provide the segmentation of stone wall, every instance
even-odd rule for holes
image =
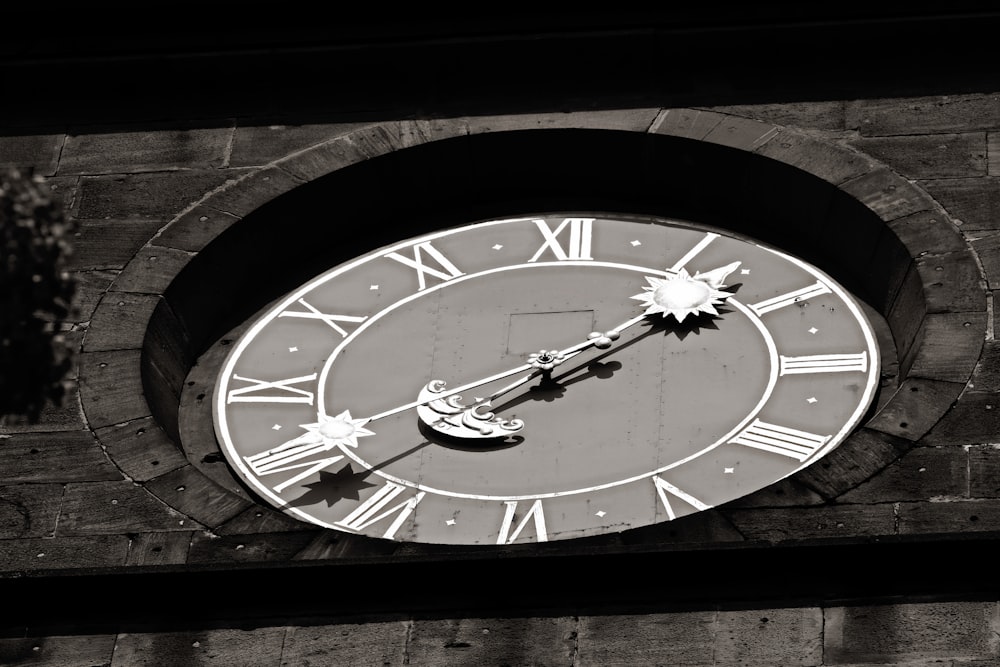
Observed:
[[[586,112],[388,120],[306,125],[238,118],[171,126],[26,128],[0,136],[0,166],[30,167],[47,178],[80,226],[71,265],[78,289],[71,339],[77,342],[74,390],[64,405],[51,407],[37,425],[11,418],[0,430],[0,573],[9,595],[0,630],[0,663],[7,665],[383,664],[470,665],[1000,665],[1000,591],[990,570],[1000,523],[998,366],[992,293],[1000,279],[1000,92],[961,95],[675,109],[648,107]],[[452,138],[512,131],[570,130],[661,135],[727,146],[792,166],[853,197],[874,213],[908,256],[880,252],[859,232],[843,231],[844,242],[869,266],[903,267],[879,283],[892,286],[879,304],[896,347],[878,410],[848,442],[810,469],[740,501],[664,526],[573,550],[575,596],[495,610],[470,593],[455,605],[411,602],[397,573],[367,588],[336,578],[338,563],[455,562],[463,587],[482,587],[481,599],[503,597],[496,569],[471,567],[462,555],[335,537],[262,507],[228,477],[207,420],[213,368],[227,341],[193,322],[199,290],[180,282],[209,274],[194,261],[247,215],[285,192],[350,165]],[[329,598],[327,606],[223,609],[216,600],[233,594],[200,575],[237,571],[260,575],[292,564],[325,565],[316,595]],[[778,561],[798,545],[851,547],[857,555],[878,542],[913,546],[895,562],[833,562],[819,556],[801,589],[786,581],[777,596],[762,596],[751,580],[772,552]],[[606,554],[662,554],[663,571],[650,570],[647,592],[614,600],[615,576],[636,585],[625,573],[585,571]],[[676,554],[734,553],[712,580],[711,595],[672,597],[689,573],[671,569]],[[961,587],[891,589],[912,567],[941,583],[947,573],[962,573]],[[826,576],[844,584],[862,577],[872,585],[835,590],[817,586]],[[154,585],[159,571],[176,575],[182,592]],[[732,174],[718,173],[718,193],[732,192]],[[392,604],[366,605],[362,595],[387,595]],[[721,591],[753,590],[758,602]],[[937,559],[905,563],[907,552]],[[200,605],[214,606],[212,617],[197,614]]]

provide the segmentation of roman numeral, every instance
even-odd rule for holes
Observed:
[[[533,519],[537,542],[544,542],[548,540],[541,499],[536,499],[511,533],[511,529],[515,518],[518,501],[505,501],[506,508],[504,517],[496,544],[511,544],[520,534],[525,527],[529,519]]]
[[[528,262],[535,262],[547,250],[551,250],[557,260],[589,260],[593,259],[591,255],[592,229],[593,218],[566,218],[552,231],[546,221],[538,219],[533,220],[545,239],[545,241]],[[564,247],[557,238],[568,226],[569,230],[568,245]]]
[[[813,297],[831,292],[831,289],[821,281],[817,281],[815,284],[750,305],[748,307],[759,316],[771,311],[806,300]]]
[[[385,257],[390,258],[416,270],[418,275],[419,290],[424,290],[426,286],[426,276],[431,276],[446,281],[464,274],[438,250],[432,246],[430,242],[424,242],[414,245],[413,250],[413,257],[408,257],[395,252],[388,253]],[[425,264],[425,254],[434,260],[440,268],[435,268]]]
[[[395,534],[403,523],[412,513],[426,493],[421,491],[390,508],[385,508],[409,487],[388,481],[384,485],[342,520],[333,522],[337,525],[353,531],[360,531],[375,523],[394,515],[395,516],[383,534],[384,538],[393,539]]]
[[[678,272],[682,268],[710,244],[714,240],[720,236],[716,233],[706,233],[704,237],[679,260],[669,269],[674,272]]]
[[[868,370],[868,359],[866,351],[861,353],[794,356],[779,355],[779,375],[802,374],[857,371],[864,372]]]
[[[263,402],[274,403],[299,403],[312,405],[314,398],[313,392],[292,386],[299,383],[314,381],[318,375],[314,373],[309,375],[281,380],[267,381],[244,377],[234,374],[233,379],[251,383],[251,385],[230,390],[227,399],[227,404],[243,402],[259,403]]]
[[[285,310],[280,313],[278,317],[293,317],[307,319],[316,319],[324,322],[343,337],[347,336],[349,333],[336,322],[343,322],[356,323],[363,322],[368,316],[353,316],[334,314],[326,314],[321,312],[303,299],[298,299],[298,303],[308,310],[302,311]]]
[[[335,446],[326,443],[320,435],[310,432],[297,437],[269,450],[243,458],[258,477],[305,468],[306,469],[272,488],[280,491],[307,478],[325,468],[343,459],[343,454],[317,460],[301,461],[320,453],[327,453]]]
[[[833,436],[823,436],[803,431],[767,423],[756,418],[751,424],[728,442],[735,444],[739,444],[778,454],[803,461],[813,454]]]
[[[711,506],[706,504],[656,475],[653,475],[652,480],[657,492],[670,520],[676,519],[676,515],[667,494],[669,494],[700,510],[711,509]]]

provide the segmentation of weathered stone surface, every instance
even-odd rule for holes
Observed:
[[[391,666],[421,663],[408,660],[407,643],[411,621],[386,621],[351,624],[325,625],[289,627],[285,636],[282,654],[282,665],[379,665]]]
[[[163,127],[165,128],[125,130],[116,128],[114,132],[96,132],[88,131],[68,134],[60,158],[60,172],[64,174],[96,174],[159,171],[174,169],[198,169],[224,167],[233,131],[232,127]]]
[[[889,221],[889,227],[910,250],[913,257],[917,257],[924,253],[933,253],[940,254],[952,251],[963,251],[968,249],[969,245],[953,222],[939,212],[933,211],[923,211]]]
[[[852,433],[850,437],[838,447],[818,461],[793,477],[809,487],[816,489],[823,497],[832,498],[836,497],[877,474],[908,449],[911,443],[902,439],[866,428],[860,428]]]
[[[915,179],[959,178],[986,175],[986,134],[978,131],[969,133],[922,136],[910,136],[856,139],[852,143],[857,149],[869,154],[888,165],[907,178]]]
[[[920,181],[919,185],[933,197],[946,209],[963,233],[976,231],[1000,229],[1000,218],[995,214],[1000,208],[1000,179],[989,177],[975,177],[971,178],[939,179]],[[968,240],[974,240],[974,236]]]
[[[631,108],[622,112],[612,110],[580,111],[560,113],[542,113],[494,116],[487,115],[462,118],[469,134],[523,130],[560,129],[605,129],[643,132],[650,128],[659,113],[658,108]]]
[[[158,295],[164,292],[178,273],[185,267],[192,257],[192,253],[156,245],[147,245],[138,251],[125,267],[112,285],[111,290],[117,292],[145,293]]]
[[[901,503],[898,507],[898,533],[903,534],[943,534],[989,532],[994,532],[1000,529],[1000,500],[972,500],[940,499],[936,502]]]
[[[238,217],[242,217],[282,194],[304,183],[301,179],[278,167],[272,166],[240,174],[239,178],[206,198],[201,203],[205,206]]]
[[[95,310],[83,343],[85,352],[95,352],[119,350],[136,350],[141,348],[149,319],[161,299],[160,295],[122,292],[106,292]]]
[[[140,350],[114,350],[113,351],[87,352],[80,355],[80,372],[81,400],[89,425],[96,428],[122,423],[151,415],[144,396],[140,370]]]
[[[126,560],[129,543],[128,537],[124,535],[89,535],[78,537],[62,537],[55,539],[44,538],[11,540],[0,540],[0,571],[5,572],[29,571],[34,572],[56,569],[69,569],[122,566]]]
[[[108,176],[86,176],[82,178],[75,216],[81,219],[126,218],[154,219],[165,222],[221,185],[233,175],[211,169],[190,171]]]
[[[934,445],[966,445],[996,442],[1000,433],[1000,396],[992,392],[978,391],[965,391],[955,404],[925,436],[921,444]]]
[[[183,214],[163,228],[152,240],[156,245],[191,252],[197,252],[203,249],[207,244],[241,218],[215,209],[204,204],[200,204]]]
[[[1000,498],[1000,444],[990,443],[978,446],[972,446],[968,448],[969,462],[969,498]]]
[[[158,219],[145,220],[141,219],[107,219],[105,220],[81,220],[73,242],[73,253],[68,259],[68,267],[79,270],[90,269],[122,269],[165,222]]]
[[[312,540],[316,531],[300,531],[228,536],[221,537],[200,533],[194,534],[188,558],[188,563],[207,564],[288,562]]]
[[[576,651],[580,665],[616,667],[632,667],[636,665],[711,665],[714,661],[718,628],[717,612],[709,611],[692,612],[580,616]]]
[[[858,129],[863,136],[936,134],[960,132],[976,129],[986,129],[1000,125],[1000,95],[969,94],[937,96],[864,100],[848,102],[846,109],[846,124],[849,129]]]
[[[11,539],[31,537],[53,537],[62,499],[63,489],[61,484],[20,484],[0,487],[0,539]]]
[[[622,544],[655,544],[660,543],[683,544],[725,543],[741,542],[746,539],[724,512],[715,509],[695,513],[680,518],[626,531],[619,535]]]
[[[988,170],[989,176],[1000,176],[1000,132],[992,131],[987,134]]]
[[[838,501],[848,503],[880,503],[885,502],[927,500],[936,497],[965,495],[969,480],[969,459],[966,450],[961,447],[915,447],[875,476],[839,497]]]
[[[92,433],[88,430],[26,433],[0,436],[0,484],[121,480],[121,474],[110,462]]]
[[[106,450],[107,454],[118,468],[132,480],[141,482],[149,480],[187,464],[187,461],[177,444],[171,441],[151,416],[98,429],[95,432]]]
[[[75,271],[70,274],[75,283],[75,289],[72,304],[72,319],[77,322],[87,322],[91,319],[98,304],[116,276],[118,272],[106,270],[89,270],[85,271]]]
[[[971,377],[983,345],[986,320],[986,312],[964,312],[962,313],[930,313],[925,317],[923,339],[919,350],[913,360],[908,377],[931,379],[954,382],[967,382]]]
[[[771,542],[818,538],[837,538],[895,534],[892,505],[858,505],[832,505],[800,509],[782,508],[763,510],[733,510],[724,512],[747,540],[765,540]]]
[[[767,142],[755,151],[759,154],[775,159],[808,172],[830,183],[839,184],[873,170],[876,166],[875,162],[860,152],[850,150],[826,140],[821,140],[808,135],[786,130],[776,138]]]
[[[42,409],[36,422],[30,421],[26,415],[4,415],[0,422],[0,434],[60,431],[75,431],[88,426],[82,410],[78,385],[71,380],[75,372],[72,368],[64,378],[71,381],[65,388],[65,393],[57,402],[47,401]],[[74,360],[79,353],[74,352]]]
[[[667,109],[660,112],[654,121],[649,131],[652,133],[701,140],[715,127],[726,118],[726,115],[711,110],[683,109]]]
[[[948,313],[985,311],[985,285],[981,269],[971,249],[946,253],[928,253],[916,259],[916,264],[923,286],[928,312]]]
[[[127,481],[112,482],[72,483],[67,485],[57,532],[58,537],[106,534],[121,534],[148,531],[190,531],[193,527],[185,516],[175,511],[134,483]]]
[[[848,193],[870,208],[884,220],[889,221],[922,211],[934,209],[933,202],[928,196],[889,169],[879,168],[843,183],[841,187]]]
[[[411,547],[411,545],[397,543],[391,540],[373,539],[333,530],[317,529],[312,540],[295,555],[295,560],[306,561],[323,560],[337,558],[362,558],[386,556],[397,554],[403,555],[405,550]],[[412,548],[418,551],[417,546]]]
[[[705,135],[704,140],[709,142],[744,150],[754,150],[782,134],[782,129],[772,124],[738,117],[731,116],[726,118]]]
[[[32,169],[35,174],[42,176],[50,176],[55,175],[59,161],[59,153],[65,139],[65,135],[60,133],[52,134],[31,134],[4,136],[0,136],[0,168],[13,167]]]
[[[799,127],[812,129],[837,131],[845,129],[845,111],[847,103],[840,101],[813,101],[793,102],[777,104],[728,105],[711,107],[711,111],[732,115],[745,117],[782,126]]]
[[[935,427],[962,392],[965,384],[917,378],[907,378],[896,391],[893,397],[867,424],[868,428],[915,442],[926,435],[931,429]],[[938,442],[928,441],[927,444],[945,444]]]
[[[258,123],[236,127],[233,136],[229,165],[233,167],[244,167],[263,166],[364,126],[370,123],[308,124],[289,124],[280,122],[275,124]]]
[[[163,665],[217,666],[264,667],[275,667],[282,663],[281,653],[285,632],[283,627],[265,627],[254,629],[232,629],[228,628],[186,632],[122,633],[118,635],[111,667],[129,667]]]
[[[291,531],[300,531],[315,527],[273,509],[259,505],[248,508],[230,520],[216,528],[214,532],[221,536],[230,536],[260,533],[273,533]]]
[[[972,376],[968,384],[968,391],[991,392],[1000,392],[1000,341],[994,340],[985,340]]]
[[[996,290],[1000,285],[1000,231],[982,231],[970,234],[969,241],[983,268],[989,289]]]
[[[144,532],[134,536],[130,545],[128,556],[127,565],[132,566],[178,565],[186,563],[187,555],[193,532],[175,531],[161,531],[157,532]]]
[[[806,607],[797,608],[758,610],[719,611],[716,632],[716,642],[712,665],[733,667],[746,665],[782,667],[810,667],[823,663],[823,612],[819,607]]]
[[[996,602],[950,602],[910,603],[856,607],[833,607],[826,610],[824,639],[825,657],[824,664],[834,665],[883,664],[924,664],[915,661],[994,658],[998,649],[997,631],[999,627]]]
[[[405,649],[410,663],[440,666],[485,665],[572,665],[576,641],[576,620],[570,617],[525,618],[422,620],[413,621]]]
[[[49,667],[70,667],[110,665],[115,648],[116,634],[68,634],[64,635],[37,637],[36,636],[0,638],[0,663],[7,667],[24,667],[42,665]]]
[[[222,488],[191,465],[187,465],[164,474],[146,483],[146,488],[158,498],[210,528],[220,525],[247,509],[252,503],[245,497],[241,497]]]

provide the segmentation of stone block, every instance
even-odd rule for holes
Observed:
[[[632,667],[636,665],[710,665],[714,663],[717,633],[717,613],[712,611],[695,611],[689,612],[609,615],[588,615],[580,617],[577,642],[578,664],[608,667]]]
[[[109,291],[103,297],[95,310],[84,338],[83,349],[87,352],[97,352],[119,350],[137,350],[142,347],[150,317],[162,299],[159,295]]]
[[[147,566],[182,565],[186,563],[193,532],[175,531],[158,531],[156,532],[144,532],[134,536],[130,546],[127,563],[128,566]]]
[[[734,116],[727,116],[704,136],[704,141],[743,150],[753,151],[782,134],[783,129],[773,124]]]
[[[969,462],[969,497],[974,499],[979,498],[1000,498],[1000,444],[990,443],[981,445],[972,446],[968,448]]]
[[[854,139],[851,143],[855,148],[871,155],[908,179],[964,178],[987,175],[987,152],[986,135],[982,132],[967,132],[959,134],[946,134],[867,138]]]
[[[970,235],[969,242],[983,268],[988,288],[994,290],[1000,288],[1000,231],[980,231]]]
[[[125,535],[87,535],[89,536],[6,540],[0,540],[0,572],[17,572],[30,571],[38,573],[48,570],[109,567],[121,567],[126,561],[129,545],[129,538]]]
[[[61,155],[60,170],[62,174],[91,174],[126,173],[188,169],[220,168],[225,165],[233,131],[233,127],[187,127],[179,126],[133,129],[115,128],[114,132],[100,132],[72,133],[67,136]]]
[[[155,218],[153,219],[119,219],[81,220],[73,242],[73,254],[68,258],[67,267],[77,270],[114,269],[122,269],[165,222]]]
[[[279,627],[201,629],[188,631],[134,632],[118,634],[111,667],[124,667],[144,665],[238,665],[242,667],[274,667],[282,663],[282,648],[286,629]]]
[[[88,426],[82,408],[79,387],[72,379],[75,370],[71,368],[64,379],[70,381],[64,386],[65,392],[59,399],[47,401],[42,408],[37,421],[31,422],[26,415],[4,415],[0,422],[0,434],[15,433],[75,431]],[[80,355],[75,350],[74,361]]]
[[[923,444],[934,445],[971,445],[995,442],[1000,431],[1000,396],[993,392],[979,391],[967,391],[956,397],[954,404],[932,429],[924,436]]]
[[[307,530],[315,527],[276,510],[260,505],[248,508],[225,523],[217,527],[214,532],[221,536],[232,536],[262,533],[275,533]]]
[[[752,665],[762,667],[812,667],[823,663],[823,613],[820,608],[807,606],[777,609],[719,611],[717,620],[715,649],[711,665],[719,667]]]
[[[915,447],[869,479],[839,497],[837,501],[847,503],[877,503],[926,500],[934,497],[955,496],[965,496],[969,481],[968,454],[963,447]]]
[[[121,480],[123,475],[108,460],[94,436],[89,430],[24,433],[0,437],[0,484],[43,483],[58,483]]]
[[[996,602],[962,601],[944,601],[829,608],[825,612],[824,665],[898,664],[927,664],[969,659],[995,659],[998,647],[997,631],[999,627]]]
[[[923,211],[934,209],[934,202],[928,196],[897,174],[886,168],[878,168],[842,184],[842,189],[876,213],[882,220],[889,221]]]
[[[877,474],[909,448],[911,443],[900,438],[866,428],[858,428],[843,443],[818,461],[798,473],[793,477],[806,486],[815,489],[825,498],[834,498]]]
[[[188,465],[168,472],[146,483],[146,488],[164,502],[193,518],[204,525],[213,528],[224,523],[251,506],[251,502],[246,497],[235,494],[217,484],[191,465]]]
[[[302,184],[302,180],[283,169],[276,166],[269,167],[242,173],[237,180],[232,181],[200,202],[204,206],[240,218],[250,213],[270,201]]]
[[[412,622],[406,647],[406,651],[410,664],[443,666],[451,665],[568,665],[573,663],[577,633],[576,620],[571,617],[501,618],[481,619],[477,618],[416,620]]]
[[[214,170],[193,170],[189,171],[163,172],[126,175],[92,176],[82,176],[75,212],[77,219],[154,219],[165,223],[233,177],[230,173]]]
[[[995,230],[1000,229],[1000,218],[995,214],[1000,208],[1000,179],[989,177],[973,177],[971,178],[936,179],[919,181],[919,186],[924,189],[945,208],[964,234],[974,231]],[[991,164],[991,170],[1000,176],[1000,169],[993,169]],[[1000,154],[1000,144],[996,151]],[[975,240],[975,235],[969,239]]]
[[[249,535],[218,536],[201,533],[194,534],[187,562],[191,564],[278,563],[287,563],[313,539],[316,531],[299,531],[295,532],[268,533]],[[350,602],[343,609],[350,609]]]
[[[832,142],[789,130],[784,130],[779,136],[763,144],[756,152],[803,170],[828,182],[836,185],[865,174],[876,168],[876,164],[865,155]]]
[[[1000,529],[1000,500],[993,499],[981,500],[946,498],[940,498],[926,502],[907,502],[898,504],[898,532],[903,535],[966,534],[981,532],[994,533]]]
[[[847,129],[856,129],[864,136],[936,134],[960,132],[976,129],[988,129],[1000,125],[1000,96],[994,93],[897,98],[858,100],[847,104]]]
[[[929,313],[924,320],[923,339],[909,370],[909,377],[965,383],[971,378],[984,343],[986,323],[986,312],[963,312],[961,313]]]
[[[107,534],[122,534],[155,531],[189,531],[194,528],[186,517],[167,506],[151,495],[140,486],[130,481],[77,483],[67,484],[57,531],[58,537]]]
[[[176,275],[185,267],[192,257],[193,253],[155,245],[147,245],[140,249],[124,268],[111,287],[112,292],[127,292],[147,294],[163,294]]]
[[[926,253],[934,253],[941,254],[950,252],[967,250],[969,246],[965,238],[951,220],[939,212],[929,210],[919,212],[890,221],[888,226],[911,252],[911,257],[918,257]]]
[[[370,622],[329,625],[302,625],[288,628],[284,641],[282,653],[282,664],[293,665],[379,665],[390,666],[416,664],[408,658],[407,645],[411,623],[407,621],[374,621]]]
[[[71,316],[73,321],[79,323],[90,321],[101,299],[117,275],[116,271],[94,270],[71,272],[71,276],[75,283],[75,289],[71,306],[72,310]]]
[[[144,394],[141,378],[139,350],[115,350],[111,351],[85,352],[80,355],[80,376],[81,402],[90,427],[95,429],[149,416],[150,412]]]
[[[928,312],[948,313],[985,312],[985,284],[983,275],[974,252],[970,249],[945,253],[928,253],[917,258],[915,263],[923,285]]]
[[[180,449],[159,426],[153,417],[146,417],[124,423],[97,429],[96,433],[111,460],[131,480],[144,482],[176,469],[188,463]]]
[[[62,484],[20,484],[14,485],[0,486],[0,539],[53,537],[60,509],[63,491]]]
[[[520,114],[510,115],[487,115],[466,117],[461,120],[468,134],[528,130],[559,129],[600,129],[645,132],[651,127],[657,117],[658,109],[651,107],[622,110],[606,110]],[[458,133],[458,128],[452,132]]]
[[[893,509],[888,505],[830,505],[805,508],[784,508],[745,510],[722,510],[747,540],[762,540],[773,542],[819,538],[828,539],[836,538],[891,535],[895,533]]]
[[[987,146],[988,162],[987,171],[989,176],[1000,176],[1000,132],[992,131],[987,134]]]
[[[714,106],[710,110],[720,113],[744,117],[777,125],[818,130],[839,131],[845,129],[845,115],[846,103],[838,100],[828,101],[791,101],[778,104],[758,104]]]
[[[215,209],[203,203],[184,213],[164,227],[152,240],[157,245],[190,252],[197,252],[201,250],[209,243],[241,218]]]
[[[975,369],[967,387],[968,391],[987,392],[1000,392],[1000,341],[994,340],[985,340]]]
[[[302,124],[291,124],[279,121],[273,124],[258,122],[251,124],[241,124],[236,127],[233,135],[229,166],[234,167],[246,167],[263,166],[339,136],[346,134],[370,123]]]
[[[728,116],[721,113],[696,109],[685,109],[667,109],[660,111],[649,130],[651,133],[700,140]]]
[[[54,175],[58,168],[60,151],[66,136],[60,132],[52,134],[29,134],[0,136],[0,168],[13,167],[29,170],[36,175],[47,177]]]
[[[867,422],[866,427],[870,429],[915,442],[926,436],[930,431],[936,427],[962,392],[965,384],[918,378],[907,378],[897,389],[892,398]],[[925,441],[929,444],[945,444],[931,441]]]
[[[73,667],[77,665],[112,665],[112,658],[115,648],[116,634],[73,634],[38,636],[0,637],[0,663],[8,667],[24,667],[42,665],[49,667]]]

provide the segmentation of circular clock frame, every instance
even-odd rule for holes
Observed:
[[[212,436],[204,411],[204,368],[222,355],[236,326],[315,269],[280,242],[252,256],[271,226],[293,220],[307,232],[316,227],[298,217],[332,202],[350,216],[362,209],[355,195],[362,184],[377,192],[377,183],[404,184],[402,194],[434,192],[443,169],[445,182],[458,185],[460,216],[504,215],[515,209],[567,208],[567,201],[603,209],[611,201],[628,201],[630,211],[692,218],[707,211],[709,223],[717,223],[719,204],[739,231],[764,239],[794,239],[795,250],[829,272],[865,301],[892,333],[887,338],[895,355],[883,370],[883,390],[877,410],[837,451],[777,487],[739,503],[744,507],[766,505],[801,487],[830,499],[874,475],[926,432],[957,396],[974,367],[985,322],[984,307],[975,298],[947,300],[952,273],[963,270],[962,244],[946,217],[925,194],[868,158],[781,127],[771,130],[777,138],[755,152],[672,135],[668,127],[659,135],[596,129],[495,132],[443,140],[422,138],[416,148],[370,150],[351,158],[333,148],[357,146],[407,127],[390,123],[363,127],[259,172],[196,205],[168,225],[126,269],[117,289],[127,291],[125,277],[145,270],[147,257],[175,247],[191,256],[162,289],[163,300],[150,317],[141,353],[142,387],[157,430],[181,447],[194,475],[225,496],[228,507],[243,507],[265,521],[269,512],[247,500],[206,440]],[[260,266],[284,266],[285,285],[255,279],[236,284],[231,275],[249,256]],[[415,233],[456,222],[446,205],[427,216],[419,210],[405,218],[406,228]],[[532,154],[561,155],[572,168],[553,180],[540,163],[522,160]],[[220,520],[184,503],[182,496],[165,493],[159,497],[212,529]],[[116,411],[83,387],[80,396],[89,415]],[[733,132],[756,129],[750,121],[703,112]],[[664,532],[637,531],[632,540],[678,539],[679,524]],[[662,182],[672,182],[673,201],[654,196]],[[486,182],[495,182],[503,197],[479,197]],[[365,240],[373,246],[388,240],[375,225]],[[126,422],[131,411],[100,418],[106,423]],[[589,175],[579,165],[592,165],[595,155],[606,164]],[[719,170],[726,172],[725,198],[717,197]],[[825,154],[822,166],[802,157],[819,149]],[[516,171],[526,187],[511,189],[509,176]],[[948,246],[950,264],[937,260],[936,251]],[[747,209],[761,213],[751,219],[736,215]],[[858,262],[858,247],[870,248],[870,254]],[[219,287],[209,298],[203,288],[206,283]],[[134,467],[127,458],[120,461],[125,470]],[[880,200],[880,192],[891,192],[891,200]],[[700,515],[713,523],[715,511]],[[934,363],[924,352],[936,349]]]

